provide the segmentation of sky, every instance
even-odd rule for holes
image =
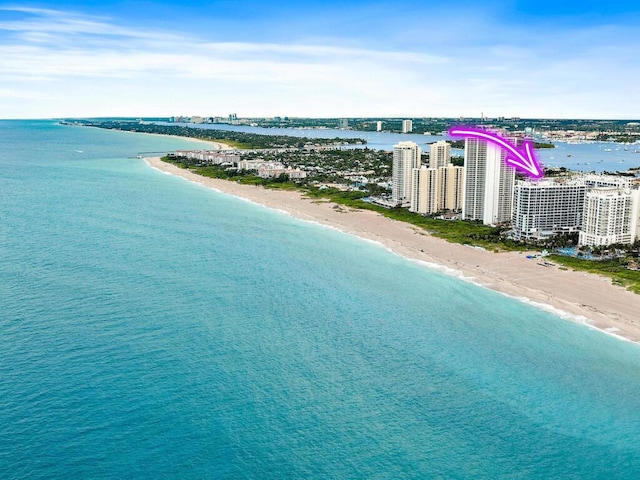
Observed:
[[[315,1],[116,1],[111,0],[16,2],[0,2],[0,118],[34,118],[184,115],[258,117],[282,116],[315,117],[488,117],[639,119],[640,113],[640,1],[509,0]]]

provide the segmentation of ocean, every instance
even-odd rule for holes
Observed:
[[[225,195],[151,169],[135,154],[201,146],[187,140],[58,125],[52,121],[1,121],[0,130],[0,477],[4,479],[131,478],[240,478],[253,479],[314,478],[631,478],[640,477],[640,347],[566,320],[526,304],[401,258],[374,244]]]

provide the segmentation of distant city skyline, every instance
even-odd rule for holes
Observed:
[[[0,3],[0,118],[45,118],[71,116],[133,116],[212,115],[236,112],[243,117],[269,117],[273,116],[414,118],[425,117],[495,117],[631,119],[640,117],[640,93],[635,85],[640,75],[640,65],[633,60],[640,42],[640,5],[636,2],[521,1],[449,2],[434,0],[425,5],[414,2],[347,1],[305,2],[205,2],[181,6],[164,0],[141,3],[48,1]]]

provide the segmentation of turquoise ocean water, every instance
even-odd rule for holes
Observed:
[[[373,244],[257,206],[152,170],[133,156],[137,153],[194,146],[183,140],[56,125],[52,122],[4,122],[0,123],[0,478],[276,478],[638,478],[640,474],[640,347],[582,327],[506,297],[416,265]]]

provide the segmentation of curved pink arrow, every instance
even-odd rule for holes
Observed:
[[[529,141],[523,141],[524,150],[520,150],[506,139],[497,134],[471,127],[452,127],[449,131],[449,135],[455,137],[459,136],[480,138],[498,145],[508,152],[505,162],[533,178],[540,178],[544,175],[543,170],[534,155]]]

